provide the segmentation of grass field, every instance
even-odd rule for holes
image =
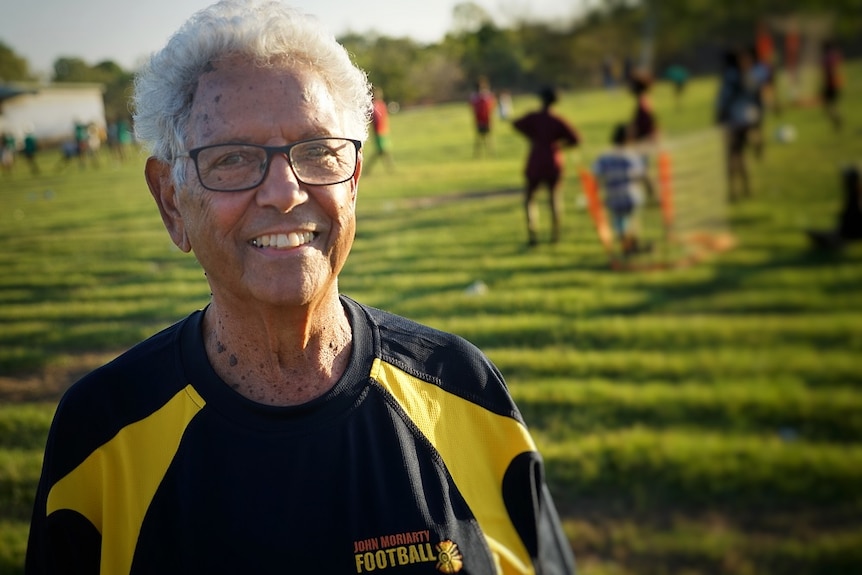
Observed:
[[[593,575],[654,574],[862,573],[862,244],[832,254],[812,251],[804,230],[833,227],[841,203],[840,168],[862,159],[862,64],[848,65],[844,130],[835,133],[818,107],[785,105],[781,115],[767,118],[767,146],[762,161],[751,160],[755,196],[733,205],[716,202],[721,228],[732,234],[736,246],[687,265],[647,271],[613,271],[581,202],[577,172],[605,147],[612,124],[627,117],[633,105],[626,93],[567,93],[558,109],[582,132],[586,145],[568,160],[564,241],[527,250],[519,189],[526,146],[506,125],[497,125],[493,157],[472,158],[472,130],[466,104],[403,111],[392,118],[396,173],[378,166],[360,182],[357,242],[341,280],[342,291],[365,302],[465,336],[481,347],[502,370],[546,458],[548,477],[583,574]],[[31,500],[39,472],[42,445],[58,395],[75,377],[208,301],[207,284],[195,261],[172,246],[142,179],[142,156],[118,165],[105,156],[99,169],[55,171],[55,157],[45,155],[42,176],[31,176],[23,165],[0,185],[0,574],[21,574]],[[668,145],[709,132],[715,85],[710,78],[692,82],[680,108],[675,105],[669,87],[658,85],[653,96]],[[693,175],[676,191],[681,199],[716,193],[717,170],[706,160],[682,160],[673,168]],[[771,134],[784,124],[795,127],[797,140],[777,144]],[[646,233],[662,239],[654,208],[647,208]],[[535,108],[534,99],[516,98],[516,114]],[[543,239],[549,235],[547,213],[543,213]]]

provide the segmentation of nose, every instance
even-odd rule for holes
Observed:
[[[266,173],[263,180],[256,190],[256,202],[263,207],[272,206],[284,214],[307,200],[308,195],[297,178],[285,154],[273,154],[268,164]]]

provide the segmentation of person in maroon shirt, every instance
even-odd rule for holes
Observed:
[[[652,76],[643,70],[633,72],[630,83],[630,89],[635,98],[635,108],[631,123],[634,146],[641,148],[643,159],[648,165],[650,157],[653,152],[652,148],[658,143],[659,133],[658,121],[649,94],[653,81]],[[647,196],[652,199],[656,197],[654,185],[650,178],[646,176],[644,183]]]
[[[535,194],[543,184],[549,191],[552,220],[552,242],[559,241],[562,216],[562,196],[560,185],[563,169],[563,159],[562,148],[566,146],[577,146],[582,142],[578,132],[564,120],[551,112],[551,108],[558,98],[556,91],[552,88],[544,88],[539,94],[542,104],[541,110],[530,113],[513,122],[513,127],[530,140],[530,149],[525,170],[526,182],[525,205],[529,246],[534,246],[538,244],[537,227],[538,212],[535,203]]]

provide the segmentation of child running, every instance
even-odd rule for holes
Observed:
[[[599,156],[593,165],[593,171],[597,179],[602,182],[605,192],[605,204],[611,214],[612,226],[621,244],[623,255],[628,256],[649,250],[649,246],[639,243],[637,215],[639,208],[644,202],[643,183],[646,177],[646,168],[642,155],[630,149],[633,139],[630,126],[620,123],[613,128],[611,140],[614,148]]]

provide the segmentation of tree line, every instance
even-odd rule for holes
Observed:
[[[795,26],[813,42],[826,36],[836,39],[848,57],[862,53],[862,0],[747,0],[743,2],[715,2],[711,0],[600,0],[584,13],[564,21],[548,22],[525,17],[512,19],[507,25],[500,25],[491,13],[475,2],[462,2],[453,8],[451,29],[440,42],[429,44],[374,34],[347,34],[340,39],[360,67],[367,71],[373,84],[382,88],[387,99],[406,105],[436,103],[463,99],[482,75],[489,79],[493,88],[516,92],[532,91],[548,83],[568,90],[598,85],[602,80],[602,66],[613,62],[619,74],[624,62],[648,69],[657,76],[670,65],[684,65],[693,75],[717,72],[722,51],[753,43],[756,27],[765,23],[779,48],[784,35]],[[110,60],[91,65],[80,59],[64,57],[54,62],[52,82],[97,82],[105,86],[106,115],[112,119],[128,116],[128,101],[134,72],[125,70]],[[0,40],[0,81],[31,80],[27,62]]]

